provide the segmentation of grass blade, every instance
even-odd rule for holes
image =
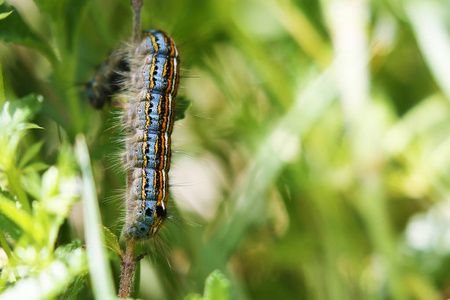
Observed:
[[[107,258],[104,245],[104,237],[98,225],[102,223],[101,222],[96,193],[87,146],[84,136],[78,136],[76,142],[76,153],[77,159],[81,168],[83,185],[82,197],[84,202],[84,214],[85,232],[87,244],[87,252],[90,272],[90,276],[96,299],[116,299],[114,289],[114,285],[111,275],[112,273]]]

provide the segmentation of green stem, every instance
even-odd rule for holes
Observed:
[[[2,73],[1,60],[0,63],[0,104],[2,104],[6,102],[6,100],[4,88],[3,77]]]
[[[0,234],[0,244],[4,250],[8,258],[8,259],[10,266],[15,266],[15,262],[11,249],[4,236],[3,232],[1,233]]]

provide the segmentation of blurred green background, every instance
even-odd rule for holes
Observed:
[[[203,1],[189,0],[167,1],[144,0],[142,28],[162,28],[177,42],[182,61],[181,95],[193,101],[186,118],[176,123],[173,135],[170,220],[159,238],[148,245],[152,254],[141,262],[139,297],[143,299],[181,299],[190,293],[202,294],[206,276],[217,268],[229,279],[231,299],[444,299],[450,296],[450,138],[450,2],[435,0],[376,1],[352,0],[219,0]],[[26,185],[54,167],[75,177],[69,188],[61,184],[54,188],[62,195],[73,197],[64,210],[59,210],[58,198],[48,205],[59,217],[56,228],[55,245],[37,246],[27,239],[16,237],[1,224],[6,238],[17,258],[14,266],[1,254],[2,270],[19,278],[32,278],[61,257],[55,254],[42,263],[24,258],[22,248],[41,253],[80,239],[85,242],[77,166],[70,166],[75,136],[82,132],[86,137],[104,225],[120,236],[123,213],[124,172],[118,167],[121,144],[114,126],[120,123],[117,106],[95,111],[81,95],[84,85],[115,46],[131,37],[133,17],[128,0],[10,0],[16,11],[0,22],[0,55],[6,100],[13,101],[33,93],[43,97],[42,108],[30,120],[44,130],[30,130],[10,156],[17,160],[38,142],[33,161],[42,163],[33,169],[33,176],[19,170],[17,177],[26,187],[22,189],[12,177],[2,176],[1,188],[29,202],[31,215],[46,201],[32,191],[46,188],[44,184]],[[85,261],[49,298],[64,298],[72,286],[80,286],[78,299],[91,299],[96,288],[90,285]],[[110,252],[110,259],[116,287],[120,276],[120,260]],[[3,276],[0,280],[2,290],[14,288],[14,283]],[[16,272],[19,265],[29,271],[23,275]],[[2,12],[12,10],[3,4]]]

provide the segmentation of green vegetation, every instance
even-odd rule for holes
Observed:
[[[256,0],[168,1],[144,0],[142,28],[163,28],[179,45],[183,71],[179,94],[193,104],[174,128],[171,179],[171,218],[158,238],[141,246],[140,252],[151,252],[139,265],[134,297],[144,299],[412,299],[435,300],[450,297],[450,205],[450,3],[436,0],[374,1],[333,0]],[[117,133],[119,106],[95,111],[82,96],[83,86],[114,47],[132,36],[132,16],[129,1],[109,0],[12,0],[0,6],[0,250],[0,299],[114,299],[120,277],[120,251],[115,238],[120,236],[123,219],[125,173],[120,167],[121,139]]]

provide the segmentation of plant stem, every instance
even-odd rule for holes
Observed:
[[[126,253],[124,259],[122,263],[122,275],[119,294],[119,298],[128,298],[130,293],[133,281],[134,273],[137,261],[134,259],[135,247],[135,242],[131,239],[126,242]]]
[[[131,287],[133,283],[134,274],[136,266],[138,259],[135,259],[135,241],[131,239],[126,240],[126,250],[125,255],[122,262],[122,274],[119,293],[119,298],[128,298],[131,291]],[[130,169],[127,173],[127,204],[129,200],[128,198],[130,194],[130,190],[132,187],[133,178],[132,180],[132,172]],[[128,204],[127,206],[127,215],[128,213]]]
[[[133,35],[133,42],[137,44],[140,40],[140,21],[141,9],[143,5],[143,0],[131,0],[131,4],[133,11],[134,18],[133,19],[134,28]]]
[[[122,274],[119,293],[119,298],[128,298],[130,294],[134,276],[135,270],[137,263],[141,258],[135,259],[135,241],[129,239],[126,243],[126,251],[125,256],[122,262]],[[134,14],[133,23],[134,28],[133,33],[133,40],[135,44],[139,43],[140,39],[140,19],[141,11],[143,4],[143,0],[131,0],[131,6],[133,10],[133,16]],[[130,189],[132,185],[132,172],[128,170],[127,179],[127,198],[130,194]],[[128,215],[128,208],[127,213]]]

